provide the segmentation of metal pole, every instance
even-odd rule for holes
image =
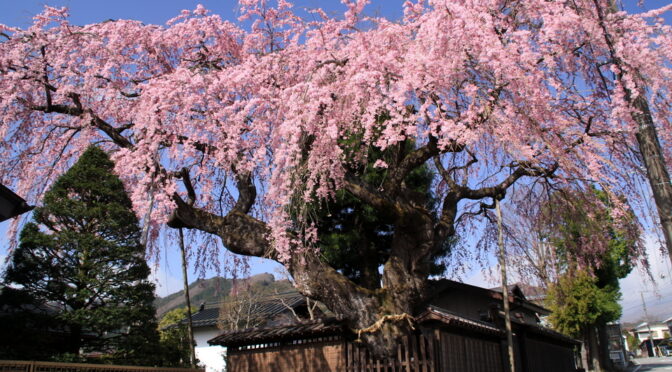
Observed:
[[[194,345],[193,327],[192,320],[192,316],[190,300],[188,281],[187,270],[187,265],[184,242],[183,233],[182,228],[179,228],[179,237],[182,262],[182,266],[183,282],[185,299],[187,308],[188,330],[189,341],[190,351],[190,363],[192,368],[196,368],[196,361]]]
[[[503,239],[502,220],[500,204],[499,200],[495,198],[495,203],[497,215],[498,233],[499,257],[498,257],[501,270],[502,292],[504,313],[505,317],[505,323],[507,339],[507,345],[510,369],[510,372],[515,372],[515,360],[513,344],[512,331],[508,293],[507,275],[504,243]]]

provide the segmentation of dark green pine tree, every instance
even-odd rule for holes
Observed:
[[[54,321],[68,331],[67,351],[76,355],[102,353],[106,359],[116,363],[153,365],[158,363],[155,359],[158,337],[154,305],[154,286],[148,279],[150,270],[144,258],[145,250],[140,241],[141,230],[121,181],[113,172],[114,165],[105,152],[96,147],[89,147],[74,166],[57,180],[45,195],[43,206],[36,208],[33,214],[34,222],[28,223],[21,232],[19,245],[13,253],[11,262],[4,276],[4,283],[10,293],[21,292],[32,300],[35,306],[48,306],[55,310]]]
[[[373,289],[380,288],[381,278],[379,268],[388,260],[395,228],[395,221],[389,217],[378,213],[373,207],[362,202],[344,190],[339,190],[333,199],[316,207],[314,219],[318,229],[319,247],[324,257],[330,264],[356,283],[366,288]],[[404,152],[412,151],[416,145],[411,141],[406,141],[401,144],[385,151],[375,149],[369,150],[369,156],[365,164],[352,162],[350,170],[359,173],[370,184],[382,184],[387,174],[387,170],[383,168],[376,168],[372,165],[378,160],[382,160],[389,164],[402,157]],[[404,190],[419,204],[431,210],[436,210],[436,201],[431,191],[432,181],[434,175],[429,167],[421,166],[411,172],[404,181],[405,186]],[[444,243],[443,249],[432,257],[431,270],[430,275],[441,275],[445,270],[445,266],[440,259],[449,254],[453,241]],[[357,146],[360,142],[355,138],[342,144],[346,155],[350,146]]]

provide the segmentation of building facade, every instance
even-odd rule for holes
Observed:
[[[417,327],[409,334],[401,338],[396,346],[396,356],[376,360],[359,341],[356,334],[341,321],[329,318],[272,326],[225,332],[209,341],[211,345],[227,346],[227,363],[229,372],[257,371],[318,372],[389,370],[400,371],[458,371],[471,372],[484,371],[507,372],[506,338],[501,308],[502,292],[441,279],[432,283],[435,296],[420,313],[414,316]],[[516,370],[526,372],[538,371],[551,372],[575,371],[580,343],[540,325],[539,317],[549,311],[526,300],[520,289],[512,288],[510,294]]]
[[[650,323],[644,322],[635,327],[632,331],[639,343],[639,347],[641,355],[652,357],[664,355],[660,346],[665,340],[670,338],[670,329],[666,323]]]

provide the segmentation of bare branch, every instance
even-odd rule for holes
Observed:
[[[349,58],[346,58],[342,59],[333,59],[322,61],[318,61],[318,62],[315,68],[316,70],[321,68],[327,65],[332,64],[341,67],[345,66],[349,60]]]
[[[54,104],[45,106],[39,105],[31,105],[24,99],[20,99],[18,100],[33,110],[48,113],[58,113],[78,117],[80,117],[86,113],[91,116],[91,124],[102,131],[119,146],[125,148],[132,148],[134,147],[128,139],[120,134],[120,131],[99,117],[90,109],[83,109],[78,93],[70,93],[68,96],[72,99],[74,106],[70,106],[58,104]]]

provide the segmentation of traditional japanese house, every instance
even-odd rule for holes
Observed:
[[[396,357],[380,360],[373,358],[357,339],[356,335],[339,320],[328,318],[225,332],[210,340],[209,344],[227,346],[228,372],[257,371],[284,371],[317,372],[344,371],[501,371],[506,372],[506,340],[501,308],[502,291],[491,290],[448,280],[433,281],[435,295],[415,316],[416,330],[402,339],[397,346]],[[576,355],[581,343],[539,325],[539,317],[548,314],[548,310],[527,300],[519,287],[509,288],[514,336],[516,371],[564,372],[576,370]]]

